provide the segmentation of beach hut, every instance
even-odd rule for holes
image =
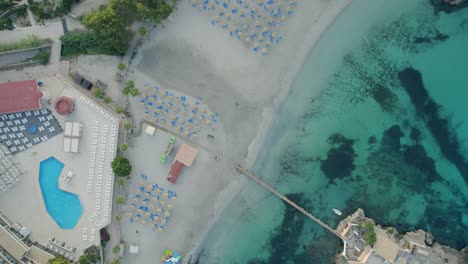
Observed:
[[[187,144],[183,143],[182,144],[174,159],[172,166],[167,178],[171,183],[175,184],[184,166],[191,167],[198,154],[198,150]]]

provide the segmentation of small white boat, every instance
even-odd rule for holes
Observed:
[[[342,212],[337,209],[332,209],[334,213],[340,216],[342,215]]]

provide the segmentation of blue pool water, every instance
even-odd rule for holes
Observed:
[[[78,196],[64,191],[60,190],[58,184],[58,179],[63,169],[64,165],[60,161],[53,157],[51,157],[40,162],[40,168],[39,181],[45,205],[48,212],[57,224],[63,229],[73,229],[77,223],[82,213],[82,207]]]

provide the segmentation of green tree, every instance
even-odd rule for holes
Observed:
[[[120,250],[120,246],[119,245],[115,245],[112,249],[113,253],[117,254],[117,252],[118,254]]]
[[[93,264],[99,261],[100,259],[100,254],[99,247],[95,246],[91,246],[84,250],[84,254],[85,258],[83,258],[83,261],[89,261],[89,263]],[[80,261],[80,264],[87,264],[87,262],[86,262],[81,263]],[[81,257],[80,258],[81,260]]]
[[[122,152],[126,151],[128,149],[128,145],[124,143],[119,146],[119,150]]]
[[[79,257],[78,263],[81,264],[95,264],[91,262],[88,256],[84,255],[83,255]]]
[[[120,71],[121,71],[125,70],[126,66],[124,63],[119,63],[117,67]]]
[[[133,98],[134,97],[139,95],[139,90],[137,88],[133,87],[132,89],[131,87],[130,94]]]
[[[100,98],[100,99],[104,98],[105,94],[104,90],[102,88],[98,88],[93,92],[95,93],[93,93],[96,98]]]
[[[125,128],[128,132],[129,131],[133,128],[133,126],[130,122],[126,122],[124,125],[124,130]]]
[[[124,107],[120,106],[117,106],[115,111],[116,111],[117,114],[121,114],[125,111]]]
[[[115,13],[123,18],[123,21],[124,25],[129,26],[132,24],[135,14],[137,11],[135,0],[111,0],[109,5],[108,8],[111,8]]]
[[[131,88],[127,86],[125,86],[121,91],[123,95],[127,95],[130,94],[131,90]]]
[[[117,184],[120,186],[122,186],[126,184],[126,179],[123,177],[119,177],[117,180]]]
[[[67,259],[62,256],[58,256],[52,259],[48,260],[47,264],[71,264],[71,262],[67,260]]]
[[[105,96],[103,99],[104,103],[108,104],[112,102],[112,98],[109,96]]]
[[[111,166],[113,171],[116,175],[120,177],[124,177],[129,175],[132,169],[132,167],[128,159],[127,159],[123,157],[117,157],[112,161]]]
[[[124,197],[120,196],[119,195],[116,199],[116,203],[119,204],[123,204],[125,201]]]
[[[101,11],[94,11],[84,16],[82,21],[85,26],[93,32],[101,46],[107,47],[111,50],[119,54],[125,54],[128,48],[128,44],[132,37],[132,33],[126,28],[128,25],[128,17],[124,17],[108,6],[107,8]]]
[[[374,228],[374,224],[370,222],[367,222],[365,225],[365,229],[366,229],[363,235],[364,239],[368,245],[369,245],[373,246],[377,239],[376,238],[376,234]]]
[[[117,214],[115,217],[117,222],[118,220],[120,222],[122,218],[122,215],[121,214]]]
[[[141,36],[143,37],[147,35],[148,31],[145,27],[141,26],[143,27],[140,27],[139,31],[138,31],[140,35]]]
[[[120,260],[118,259],[116,259],[112,261],[111,264],[120,264]]]

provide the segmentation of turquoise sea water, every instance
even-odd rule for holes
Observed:
[[[463,248],[468,243],[468,144],[467,99],[468,91],[468,9],[448,14],[435,12],[426,0],[403,1],[364,0],[353,2],[337,19],[312,51],[294,83],[292,92],[284,104],[254,170],[259,176],[331,226],[335,226],[342,219],[330,210],[337,207],[346,215],[360,207],[380,224],[395,227],[401,232],[422,228],[432,232],[438,242],[457,248]],[[252,182],[233,201],[207,239],[198,263],[332,263],[336,251],[341,249],[338,241],[313,222],[286,206],[278,199]]]
[[[60,190],[58,184],[58,179],[64,166],[61,162],[53,157],[50,157],[40,163],[40,170],[39,181],[45,205],[48,212],[57,224],[63,229],[73,229],[77,223],[82,213],[82,207],[79,198],[74,194]]]

